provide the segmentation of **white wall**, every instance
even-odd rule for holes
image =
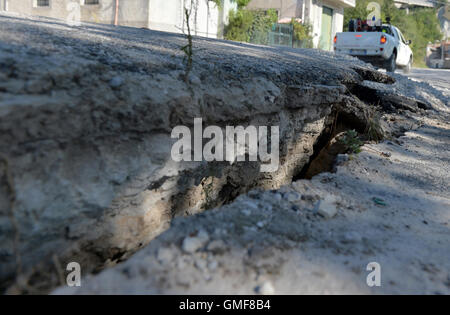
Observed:
[[[443,34],[444,34],[444,38],[450,38],[450,5],[447,7],[442,7],[438,12],[438,16]]]
[[[306,22],[312,25],[312,29],[313,45],[316,49],[318,47],[321,31],[322,8],[320,3],[316,1],[310,0],[304,0],[305,2],[305,12],[304,17]]]
[[[333,8],[333,16],[332,35],[332,40],[333,40],[336,34],[343,31],[344,15],[344,10],[343,8],[339,8],[335,7],[337,8]]]
[[[114,23],[115,13],[115,0],[101,0],[99,5],[84,5],[84,1],[76,0],[50,0],[50,7],[33,7],[34,0],[8,0],[9,4],[9,10],[13,12],[50,17],[64,20],[68,19],[73,12],[80,11],[80,18],[81,22],[91,22],[109,24]],[[121,0],[119,7],[119,25],[139,27],[148,27],[148,4],[150,0]],[[81,4],[78,8],[71,7],[72,12],[68,10],[68,5],[72,3]],[[5,0],[0,0],[1,3]]]
[[[173,0],[169,1],[165,0],[150,0],[149,13],[149,28],[155,30],[173,32],[180,32],[183,26],[183,21],[182,0]]]
[[[206,0],[198,0],[198,4],[197,11],[193,13],[190,20],[191,26],[194,26],[193,34],[198,35],[196,36],[212,37],[216,38],[218,33],[219,27],[219,10],[214,3],[210,3]]]
[[[322,10],[323,6],[333,9],[332,34],[331,39],[332,41],[337,32],[343,32],[344,13],[344,9],[334,1],[333,2],[325,0],[317,1],[309,0],[305,0],[305,20],[310,23],[313,27],[313,44],[315,48],[318,48],[320,40],[322,24]]]
[[[302,17],[302,13],[303,1],[301,0],[251,0],[247,6],[247,8],[252,9],[276,9],[279,14],[279,19],[286,19],[297,18]]]
[[[149,21],[149,28],[155,30],[172,32],[177,33],[187,33],[187,28],[185,18],[184,7],[189,8],[191,0],[150,0]],[[212,3],[205,0],[197,0],[198,5],[196,12],[193,9],[190,19],[191,33],[198,36],[210,37],[214,38],[221,37],[222,25],[223,21],[228,19],[228,14],[229,10],[237,6],[229,0],[225,0],[223,4],[223,11],[221,11]]]

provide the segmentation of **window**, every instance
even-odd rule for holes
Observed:
[[[97,5],[99,4],[99,0],[84,0],[84,5]]]
[[[50,1],[50,0],[37,0],[36,2],[36,6],[39,7],[47,7],[51,4],[49,3]]]
[[[392,36],[394,36],[392,32],[390,27],[386,26],[382,26],[382,32]]]
[[[401,40],[405,45],[406,43],[406,41],[403,35],[400,30],[398,30],[399,35],[400,35]]]
[[[396,39],[401,40],[399,34],[398,36],[398,32],[397,29],[393,27],[392,30],[395,38],[398,38]]]

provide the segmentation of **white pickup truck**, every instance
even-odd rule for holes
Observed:
[[[336,35],[334,39],[334,48],[336,53],[341,53],[354,56],[364,61],[372,64],[376,67],[383,68],[390,72],[394,72],[397,67],[403,69],[405,73],[410,72],[413,61],[413,54],[410,47],[411,41],[406,41],[403,35],[399,29],[389,24],[383,24],[374,31],[341,32]]]

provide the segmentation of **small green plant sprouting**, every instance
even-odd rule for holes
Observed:
[[[358,134],[356,130],[348,130],[345,134],[343,138],[341,140],[344,145],[349,153],[354,153],[356,154],[361,152],[361,151],[360,147],[364,144],[363,143],[359,138]]]
[[[194,17],[195,23],[194,27],[196,28],[197,15],[198,5],[198,0],[191,0],[189,8],[184,7],[184,13],[186,21],[187,33],[185,35],[188,43],[184,46],[180,48],[185,54],[184,62],[186,63],[185,80],[187,83],[189,80],[189,75],[192,69],[193,61],[193,37],[191,33],[191,28],[190,19],[192,14],[192,10],[194,10],[195,15]],[[207,0],[207,6],[210,2],[214,3],[220,10],[222,7],[222,0]]]
[[[192,70],[193,56],[193,44],[191,31],[190,26],[190,19],[192,6],[192,2],[191,4],[191,9],[184,8],[185,15],[187,28],[187,32],[186,37],[188,42],[187,45],[183,46],[181,49],[185,54],[186,55],[184,59],[186,66],[185,77],[185,81],[188,82],[189,78],[190,71]]]

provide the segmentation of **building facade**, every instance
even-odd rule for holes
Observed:
[[[434,44],[430,44],[427,46],[426,59],[426,63],[428,67],[433,68],[450,69],[450,41],[443,41]]]
[[[143,27],[163,31],[182,33],[186,31],[186,19],[183,7],[189,7],[191,0],[0,0],[0,10],[6,10],[14,12],[66,20],[72,23],[77,21],[137,27]],[[229,10],[236,7],[232,0],[223,0],[221,8],[206,0],[195,0],[196,7],[195,14],[191,15],[190,22],[193,34],[203,36],[215,38],[223,36],[223,27],[227,20]]]
[[[280,22],[286,22],[293,18],[299,19],[303,22],[311,24],[312,28],[313,44],[315,48],[319,48],[325,50],[331,50],[333,46],[332,43],[335,34],[343,31],[344,8],[355,7],[355,0],[252,0],[249,4],[247,8],[252,9],[275,9],[278,13]]]
[[[438,17],[439,19],[442,32],[444,35],[444,39],[446,40],[450,40],[450,4],[439,9],[438,13]]]
[[[195,9],[191,15],[190,20],[190,24],[193,34],[206,37],[215,38],[222,38],[224,27],[228,20],[229,11],[237,7],[233,0],[222,0],[221,8],[216,7],[211,1],[205,0],[194,0]],[[191,0],[150,0],[149,19],[149,28],[154,30],[167,31],[178,33],[186,33],[186,20],[184,8],[189,8]]]
[[[0,0],[0,11],[7,11],[8,9],[8,4],[7,0]]]
[[[427,7],[432,8],[430,7],[434,7],[439,3],[435,0],[394,0],[395,5],[397,8],[406,9],[413,7]]]

